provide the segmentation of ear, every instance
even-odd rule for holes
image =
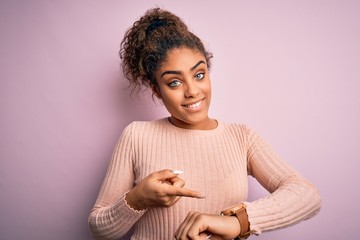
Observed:
[[[156,85],[152,85],[152,91],[155,96],[159,99],[163,98],[161,96],[159,87]]]

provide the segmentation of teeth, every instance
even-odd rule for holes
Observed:
[[[186,105],[187,108],[195,108],[199,107],[202,101],[200,101],[198,102],[190,105]]]

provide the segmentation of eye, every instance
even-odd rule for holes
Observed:
[[[204,78],[205,74],[206,73],[199,73],[195,75],[195,78],[198,80],[200,80]]]
[[[176,87],[180,85],[182,83],[178,80],[175,80],[171,82],[167,85],[170,87]]]

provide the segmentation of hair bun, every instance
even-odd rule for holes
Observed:
[[[166,26],[170,25],[167,20],[159,18],[154,18],[146,29],[146,34],[147,36],[154,30],[160,27]]]

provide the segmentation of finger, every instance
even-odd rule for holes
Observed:
[[[194,222],[196,218],[198,213],[193,211],[190,211],[184,220],[180,225],[177,230],[175,234],[177,240],[178,239],[187,239],[188,235],[188,231],[190,227],[191,227]]]
[[[185,186],[185,181],[182,179],[178,177],[175,177],[167,180],[170,182],[171,182],[173,186],[177,187],[181,187],[181,188]]]
[[[173,205],[181,199],[181,197],[177,196],[173,198],[172,200],[171,207]]]
[[[201,239],[208,239],[213,235],[210,235],[210,231],[208,234],[207,230],[208,226],[207,224],[208,220],[207,219],[207,215],[203,214],[197,213],[192,219],[191,225],[187,225],[189,226],[186,230],[188,236],[194,237],[198,236],[200,240]]]
[[[201,199],[205,197],[199,192],[188,189],[185,188],[168,185],[166,190],[168,195],[171,196],[177,196],[188,197],[197,198]]]
[[[208,238],[205,237],[204,239],[218,240],[222,240],[226,239],[218,235],[214,234],[209,234],[211,235],[207,235]]]
[[[183,230],[183,229],[191,217],[195,212],[191,211],[190,211],[177,229],[175,233],[175,236],[178,237],[180,236]]]
[[[169,179],[173,178],[177,176],[181,173],[183,172],[180,170],[175,170],[166,169],[152,173],[153,177],[159,180],[162,180]]]
[[[225,239],[220,236],[215,234],[212,234],[212,233],[205,231],[207,232],[203,232],[199,234],[199,239],[204,240],[223,240]]]
[[[172,173],[176,174],[177,175],[184,173],[182,170],[175,169],[171,171],[173,172]]]
[[[225,239],[220,236],[214,234],[208,233],[204,233],[206,232],[202,233],[198,236],[201,237],[198,239],[205,240],[222,240]]]
[[[224,238],[218,235],[212,234],[211,233],[211,237],[207,239],[216,240],[223,240]]]
[[[208,240],[209,239],[213,240],[212,235],[213,234],[206,232],[201,233],[199,235],[199,239],[204,240]]]

